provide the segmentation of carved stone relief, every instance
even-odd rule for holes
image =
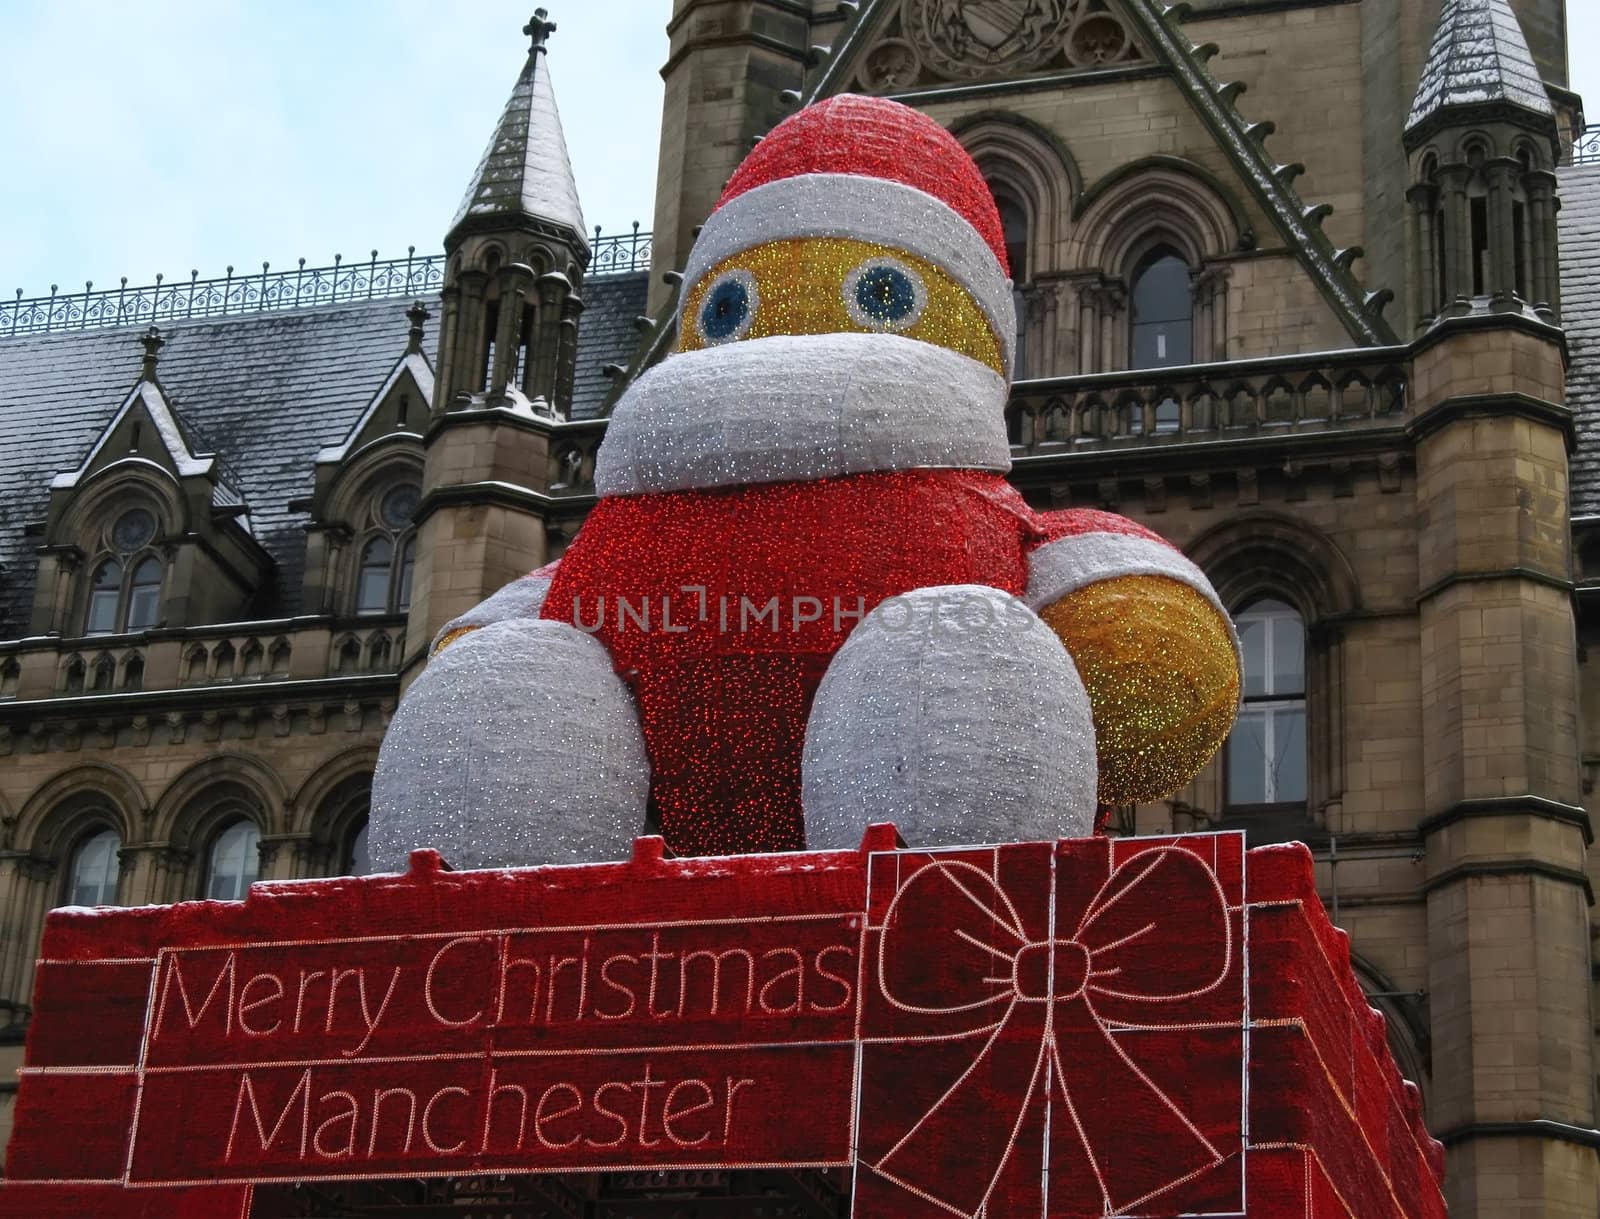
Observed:
[[[859,77],[862,85],[867,91],[878,94],[890,93],[913,86],[923,69],[914,47],[903,39],[887,39],[867,51]]]
[[[946,83],[1029,75],[1041,72],[1101,69],[1145,59],[1142,50],[1108,0],[904,0],[882,29],[883,36],[863,56],[855,84],[864,91],[881,94]]]

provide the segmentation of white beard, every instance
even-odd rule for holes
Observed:
[[[951,350],[891,333],[833,333],[744,340],[671,356],[639,378],[618,401],[596,460],[595,486],[601,496],[802,480],[918,468],[964,468],[1006,472],[1011,464],[1003,414],[1008,392],[1007,381],[991,368]]]

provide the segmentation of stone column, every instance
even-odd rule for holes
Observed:
[[[1591,1219],[1600,1185],[1600,1164],[1590,1140],[1595,1122],[1595,1051],[1590,972],[1590,885],[1583,869],[1590,822],[1580,803],[1576,642],[1571,597],[1567,460],[1571,429],[1559,343],[1510,317],[1500,329],[1445,319],[1423,340],[1414,362],[1424,809],[1428,983],[1434,1069],[1428,1124],[1451,1152],[1446,1187],[1452,1215],[1482,1219]]]
[[[555,385],[552,406],[562,413],[570,410],[574,388],[579,326],[579,319],[584,307],[583,301],[575,295],[569,295],[561,305],[561,320],[559,328],[559,344],[557,349]]]
[[[1090,283],[1081,287],[1078,292],[1079,310],[1079,339],[1078,374],[1086,374],[1100,371],[1099,350],[1099,301],[1100,293],[1098,283]]]
[[[498,309],[489,392],[490,398],[502,397],[512,380],[521,328],[524,297],[531,290],[533,272],[531,268],[514,262],[500,269],[498,276]]]
[[[299,880],[329,875],[330,851],[326,844],[318,843],[310,833],[289,833],[262,837],[260,880]]]
[[[1558,205],[1555,196],[1557,181],[1555,174],[1540,171],[1526,176],[1524,186],[1529,201],[1528,210],[1529,237],[1532,248],[1530,268],[1533,302],[1541,314],[1551,320],[1559,319],[1561,290],[1556,215]]]
[[[1412,214],[1415,279],[1416,283],[1416,312],[1419,323],[1424,323],[1432,319],[1439,311],[1441,306],[1436,296],[1440,270],[1436,260],[1438,247],[1434,227],[1439,195],[1434,187],[1426,183],[1413,186],[1406,192]]]
[[[461,289],[458,283],[449,283],[441,290],[441,313],[437,339],[437,357],[434,366],[438,373],[436,380],[436,399],[445,389],[445,370],[454,367],[458,359],[462,313]],[[443,409],[442,399],[428,405],[434,410]]]
[[[561,344],[561,332],[565,303],[572,291],[572,286],[566,275],[558,271],[551,271],[540,277],[538,282],[539,312],[539,330],[535,345],[537,353],[537,373],[534,383],[535,397],[542,397],[554,409],[557,399],[557,374]]]
[[[1469,171],[1463,164],[1440,169],[1443,231],[1441,238],[1444,265],[1443,290],[1437,313],[1441,315],[1459,311],[1469,304],[1472,286],[1471,255],[1471,228],[1466,188]]]
[[[1487,287],[1494,309],[1501,311],[1520,309],[1515,274],[1516,243],[1513,216],[1515,179],[1521,168],[1514,159],[1501,158],[1490,161],[1487,171],[1489,187],[1488,205],[1489,223],[1489,254],[1490,266]]]
[[[462,271],[458,278],[459,298],[456,331],[451,362],[440,366],[437,383],[435,411],[447,410],[458,394],[480,392],[483,387],[483,360],[486,338],[483,333],[484,309],[488,277],[487,273],[475,269]]]
[[[1119,371],[1127,366],[1127,337],[1124,316],[1127,300],[1126,288],[1118,281],[1107,281],[1103,286],[1099,303],[1100,337],[1100,360],[1099,371]]]
[[[8,1005],[13,1012],[24,1011],[31,1005],[33,965],[38,953],[44,911],[58,903],[51,898],[61,880],[55,862],[38,859],[24,852],[12,851],[0,856],[0,958],[0,1004]]]
[[[1210,264],[1203,267],[1193,278],[1193,290],[1195,306],[1192,349],[1193,362],[1200,363],[1225,360],[1227,356],[1227,304],[1230,270],[1226,264]]]
[[[120,872],[118,890],[119,901],[126,905],[163,904],[198,898],[200,894],[190,889],[194,868],[194,856],[188,851],[177,849],[166,843],[142,843],[124,847],[119,856]]]

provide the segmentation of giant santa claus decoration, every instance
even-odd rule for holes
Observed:
[[[648,825],[683,855],[854,845],[867,822],[893,820],[911,845],[1063,838],[1090,833],[1099,807],[1162,798],[1190,780],[1226,737],[1239,701],[1237,638],[1206,577],[1177,550],[1141,525],[1099,510],[1036,511],[1005,479],[1011,456],[1004,415],[1018,332],[1000,221],[984,178],[955,139],[923,114],[888,100],[843,96],[811,106],[779,125],[738,168],[694,244],[683,279],[678,351],[638,379],[617,404],[595,466],[598,503],[562,559],[516,582],[440,632],[432,659],[397,711],[379,758],[370,841],[377,868],[400,868],[412,847],[436,846],[458,867],[620,858]]]

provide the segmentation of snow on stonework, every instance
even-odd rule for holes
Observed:
[[[855,1219],[973,1216],[1245,1216],[1251,1219],[1442,1219],[1442,1150],[1423,1130],[1416,1090],[1400,1078],[1351,970],[1346,939],[1323,914],[1304,847],[1246,849],[1240,833],[909,850],[883,825],[854,850],[677,861],[648,838],[621,864],[451,872],[433,852],[417,852],[405,874],[256,885],[245,901],[97,912],[57,911],[48,916],[0,1216],[246,1216],[254,1189],[271,1182],[661,1169],[850,1166]]]

